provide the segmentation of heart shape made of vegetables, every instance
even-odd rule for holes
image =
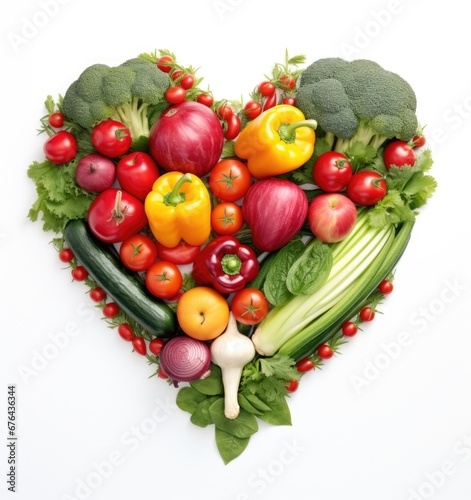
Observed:
[[[202,87],[193,67],[182,67],[171,52],[154,50],[114,66],[98,63],[84,69],[57,100],[48,95],[40,129],[47,134],[42,159],[29,165],[28,174],[36,186],[38,196],[27,215],[33,221],[41,220],[44,230],[51,232],[60,261],[67,263],[74,280],[84,284],[109,325],[151,365],[160,379],[169,379],[177,389],[176,404],[199,426],[214,426],[217,448],[225,464],[242,454],[261,421],[274,425],[291,425],[287,396],[298,389],[301,377],[335,355],[342,343],[356,334],[362,322],[372,321],[379,305],[393,290],[394,270],[407,247],[418,214],[438,186],[430,171],[433,161],[416,114],[417,97],[407,81],[372,61],[323,58],[306,65],[305,56],[286,57],[254,88],[246,102],[217,99]]]

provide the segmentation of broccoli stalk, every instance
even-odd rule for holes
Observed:
[[[110,118],[120,121],[126,125],[130,131],[132,137],[137,139],[143,136],[148,138],[150,131],[147,113],[149,107],[149,103],[142,103],[139,98],[133,97],[130,103],[127,103],[116,107],[113,114]]]
[[[367,121],[361,119],[357,128],[353,136],[349,138],[343,138],[339,137],[335,138],[334,149],[338,152],[344,153],[350,149],[355,142],[360,142],[365,145],[373,146],[377,151],[388,138],[384,135],[380,134],[369,125]]]

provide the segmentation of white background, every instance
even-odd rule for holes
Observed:
[[[469,20],[458,0],[441,4],[417,0],[310,2],[219,0],[163,2],[154,1],[28,0],[6,3],[1,20],[2,102],[1,139],[2,145],[0,225],[1,334],[0,355],[0,497],[27,500],[115,500],[169,498],[175,499],[244,500],[315,498],[319,500],[404,500],[425,498],[463,500],[471,498],[471,416],[471,362],[469,232],[471,92],[468,64]],[[72,282],[40,224],[31,222],[25,217],[35,198],[34,184],[25,176],[28,164],[41,159],[44,136],[36,136],[45,96],[61,94],[87,65],[98,62],[113,65],[157,47],[174,51],[182,64],[197,67],[217,99],[248,99],[248,94],[288,49],[290,54],[305,54],[309,62],[324,56],[373,59],[406,78],[417,92],[419,117],[433,151],[439,190],[421,213],[410,244],[396,272],[395,290],[381,308],[382,313],[319,371],[308,374],[290,401],[293,427],[261,427],[242,456],[225,467],[216,450],[212,428],[200,429],[189,423],[189,416],[174,407],[176,391],[161,380],[149,377],[153,369],[105,324],[80,283]],[[17,385],[17,494],[7,492],[7,385]],[[54,352],[52,338],[69,339]]]

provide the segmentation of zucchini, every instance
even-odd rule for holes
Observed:
[[[115,247],[101,242],[91,233],[85,220],[77,219],[68,221],[64,229],[64,236],[65,240],[79,262],[86,268],[90,275],[120,307],[124,312],[140,324],[150,334],[157,337],[169,337],[175,333],[177,324],[175,314],[165,302],[153,296],[133,272],[124,267],[115,254]]]

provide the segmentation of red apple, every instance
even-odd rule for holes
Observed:
[[[148,193],[152,190],[153,184],[159,176],[159,170],[153,158],[147,153],[137,151],[128,154],[121,158],[118,163],[116,169],[116,173],[119,184],[122,188],[142,201],[144,201]]]
[[[100,193],[111,187],[115,181],[116,173],[116,169],[115,165],[111,159],[97,153],[92,153],[81,158],[77,165],[75,175],[77,184],[84,189],[90,192]]]
[[[318,196],[311,201],[308,212],[308,224],[313,234],[320,240],[327,243],[332,243],[340,241],[346,237],[354,227],[357,216],[357,212],[355,204],[346,196],[340,193],[326,193]]]

